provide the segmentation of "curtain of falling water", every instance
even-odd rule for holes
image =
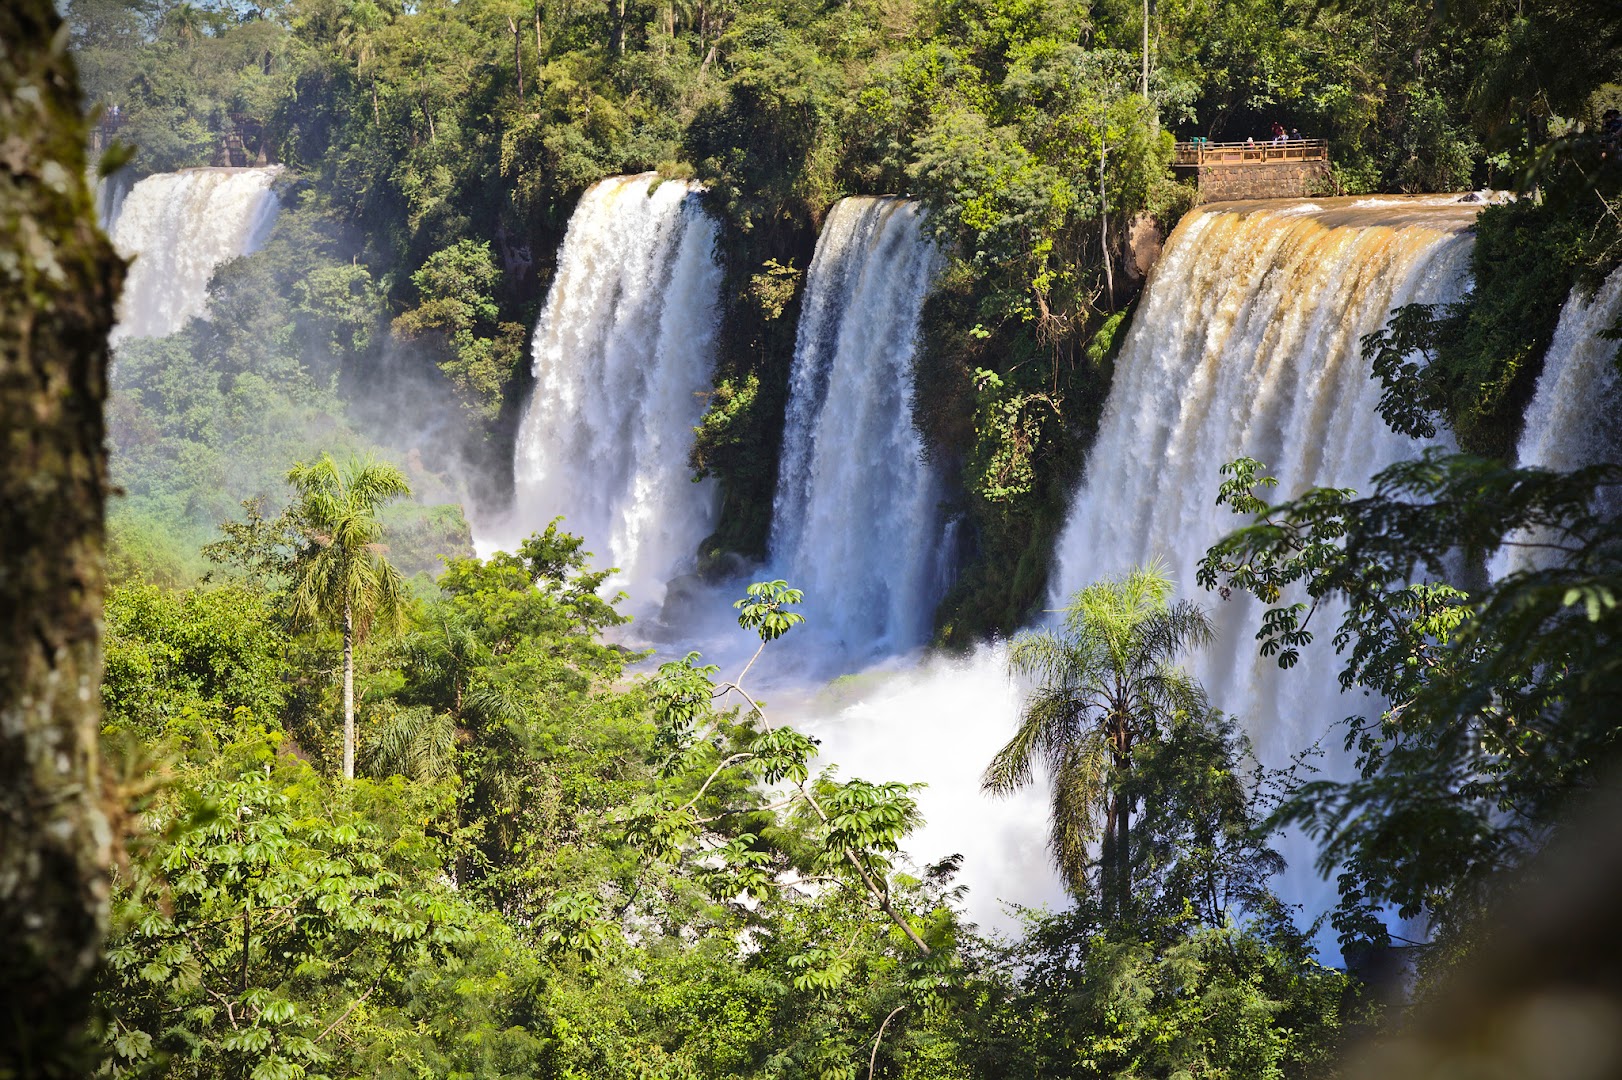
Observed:
[[[114,343],[125,337],[160,337],[179,331],[189,319],[206,316],[208,282],[217,267],[228,260],[255,251],[269,234],[280,205],[270,188],[281,166],[236,169],[204,168],[149,176],[136,183],[116,206],[109,191],[107,212],[114,215],[109,233],[118,252],[133,261],[119,306],[119,321],[109,337]]]
[[[1518,448],[1519,464],[1567,471],[1594,463],[1618,460],[1617,436],[1606,422],[1608,406],[1614,406],[1618,379],[1616,364],[1619,342],[1600,337],[1622,316],[1622,270],[1614,272],[1590,298],[1575,294],[1567,300],[1546,357]]]
[[[1171,236],[1118,359],[1115,380],[1085,477],[1059,544],[1053,593],[1055,607],[1080,586],[1155,558],[1162,559],[1183,593],[1213,609],[1220,640],[1191,665],[1217,707],[1239,717],[1264,763],[1277,768],[1330,732],[1337,720],[1379,706],[1360,696],[1342,695],[1335,677],[1341,665],[1328,639],[1340,613],[1320,610],[1311,622],[1319,637],[1290,672],[1256,654],[1261,606],[1237,595],[1226,603],[1197,589],[1194,570],[1209,545],[1243,521],[1215,504],[1221,464],[1243,455],[1260,459],[1281,482],[1272,495],[1284,498],[1315,484],[1368,490],[1370,477],[1386,465],[1417,454],[1423,446],[1389,431],[1375,409],[1381,391],[1360,351],[1360,336],[1380,327],[1399,304],[1456,300],[1467,285],[1472,210],[1365,199],[1354,207],[1292,204],[1279,209],[1197,210]],[[1284,889],[1296,901],[1321,891],[1299,839],[1285,845],[1293,865]],[[1324,741],[1330,769],[1341,768],[1338,732]]]
[[[1517,450],[1518,464],[1566,472],[1599,463],[1622,463],[1622,440],[1610,418],[1617,416],[1622,394],[1616,365],[1619,343],[1599,336],[1622,316],[1622,270],[1617,270],[1590,298],[1574,293],[1565,303],[1545,360]],[[1538,565],[1538,549],[1512,546],[1498,550],[1488,570],[1494,578]],[[1617,492],[1606,496],[1611,512],[1622,511]]]
[[[524,532],[542,528],[553,516],[564,515],[567,530],[584,536],[598,566],[620,568],[610,584],[628,590],[634,611],[659,604],[669,579],[692,568],[699,543],[713,530],[716,500],[712,483],[691,484],[687,462],[695,426],[703,414],[713,366],[720,273],[713,256],[715,231],[692,186],[647,175],[605,179],[585,194],[571,219],[552,287],[534,335],[535,388],[520,425],[515,466],[517,512]]]
[[[892,198],[849,198],[836,203],[823,227],[808,276],[793,364],[771,541],[775,569],[807,594],[808,631],[853,655],[878,655],[917,646],[927,638],[939,593],[942,550],[938,482],[912,421],[912,363],[920,313],[940,256],[920,234],[920,211],[914,202]]]

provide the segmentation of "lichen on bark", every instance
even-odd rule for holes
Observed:
[[[107,916],[109,836],[102,809],[97,748],[103,588],[103,512],[107,486],[102,413],[106,382],[107,344],[122,265],[95,224],[85,162],[87,126],[64,28],[50,0],[9,0],[0,7],[0,954],[7,972],[0,991],[0,1077],[84,1075],[91,990]]]

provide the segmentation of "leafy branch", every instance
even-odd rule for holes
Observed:
[[[790,785],[784,799],[726,811],[727,815],[796,809],[809,816],[819,845],[809,858],[812,869],[847,868],[875,908],[898,928],[923,956],[933,951],[896,900],[887,861],[919,818],[907,785],[853,780],[838,785],[826,774],[813,778],[810,767],[818,743],[793,728],[774,726],[761,705],[746,690],[743,682],[767,647],[805,619],[791,608],[802,601],[803,593],[780,580],[749,585],[746,596],[735,603],[740,626],[757,634],[760,643],[735,679],[716,682],[718,667],[700,664],[696,652],[662,666],[652,685],[659,730],[656,743],[667,753],[661,772],[669,778],[696,767],[706,755],[720,755],[691,797],[662,811],[647,803],[635,809],[626,831],[629,838],[654,858],[676,861],[695,848],[704,826],[717,818],[700,818],[698,807],[722,778],[741,784]],[[755,836],[739,836],[707,853],[721,856],[742,875],[734,884],[751,893],[766,889],[774,880],[765,871],[766,857],[750,848]],[[721,707],[736,696],[749,717],[740,750],[720,752],[729,733]]]

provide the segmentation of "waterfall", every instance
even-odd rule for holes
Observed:
[[[1520,465],[1566,471],[1597,463],[1622,461],[1617,432],[1605,420],[1614,413],[1618,391],[1618,342],[1599,337],[1622,317],[1622,270],[1617,270],[1590,298],[1574,293],[1565,304],[1545,359],[1534,397],[1528,409],[1517,455]]]
[[[906,846],[920,863],[962,851],[972,918],[1008,930],[1017,922],[998,902],[1062,903],[1063,893],[1045,855],[1047,791],[1039,783],[1003,801],[979,793],[978,774],[1013,731],[1023,694],[1007,677],[1005,648],[991,643],[964,657],[889,655],[924,640],[954,527],[940,521],[936,483],[910,421],[911,362],[919,312],[939,255],[918,235],[918,209],[902,199],[851,199],[834,207],[819,241],[804,293],[771,538],[771,570],[807,591],[807,625],[764,656],[750,679],[777,721],[795,722],[823,740],[823,758],[847,776],[928,783],[917,797],[929,825]],[[1359,339],[1403,302],[1449,300],[1463,293],[1476,206],[1385,198],[1195,210],[1170,238],[1127,337],[1089,469],[1056,553],[1055,596],[1162,554],[1187,595],[1194,595],[1193,567],[1207,546],[1241,520],[1213,506],[1220,464],[1245,453],[1267,462],[1287,494],[1313,482],[1365,487],[1372,472],[1420,447],[1387,431],[1374,409],[1379,392],[1359,354]],[[580,506],[620,507],[637,438],[623,433],[592,442],[593,419],[643,397],[603,368],[639,325],[642,342],[661,341],[675,294],[676,231],[703,220],[656,208],[668,185],[648,200],[645,181],[618,180],[591,191],[571,224],[558,279],[537,333],[537,395],[524,422],[518,466],[520,493],[536,524],[565,511],[578,529]],[[1267,764],[1281,765],[1367,701],[1340,698],[1327,638],[1288,673],[1255,656],[1256,606],[1198,595],[1217,615],[1223,640],[1196,666],[1216,705],[1242,718]],[[733,675],[758,644],[729,618],[677,627],[674,655],[695,646]],[[1292,865],[1279,890],[1314,916],[1331,902],[1312,868],[1310,851],[1297,837],[1282,846]],[[549,468],[555,490],[579,493],[537,502],[534,492]],[[666,513],[684,514],[700,503],[682,476],[684,496]],[[694,600],[722,615],[738,591]],[[852,675],[826,684],[828,660]]]
[[[1614,271],[1592,297],[1574,292],[1565,303],[1528,411],[1516,455],[1521,466],[1567,471],[1599,463],[1622,463],[1622,439],[1607,419],[1616,415],[1622,394],[1617,371],[1618,342],[1599,337],[1622,317],[1622,270]],[[1515,570],[1530,569],[1538,564],[1534,548],[1504,547],[1490,562],[1489,575],[1497,579]]]
[[[940,587],[939,485],[912,420],[912,360],[921,308],[939,261],[937,250],[920,236],[920,208],[908,200],[868,197],[843,199],[832,208],[819,237],[806,285],[792,369],[770,548],[774,568],[805,593],[809,631],[855,652],[881,653],[915,646],[927,638]]]
[[[519,428],[515,466],[517,517],[526,533],[562,514],[570,531],[585,537],[597,565],[620,568],[610,584],[627,590],[636,606],[658,605],[669,579],[693,567],[698,546],[713,528],[717,502],[712,483],[692,484],[687,463],[693,429],[703,415],[714,359],[720,273],[712,255],[716,228],[700,207],[696,188],[646,175],[605,179],[585,193],[568,226],[554,282],[535,330],[533,344],[535,387]]]
[[[106,204],[114,246],[124,257],[133,259],[119,307],[119,321],[109,337],[114,343],[125,337],[158,337],[177,332],[192,318],[206,317],[208,283],[215,269],[227,260],[256,250],[267,237],[280,205],[270,189],[280,166],[242,169],[204,168],[149,176],[136,183],[116,208],[110,196]]]
[[[1337,721],[1372,704],[1338,693],[1339,660],[1328,641],[1339,612],[1319,611],[1313,620],[1317,639],[1289,672],[1256,655],[1261,606],[1241,595],[1225,603],[1195,586],[1195,568],[1209,545],[1244,521],[1215,504],[1221,464],[1243,455],[1258,458],[1279,481],[1278,499],[1318,484],[1368,490],[1370,477],[1386,465],[1419,453],[1423,444],[1390,432],[1375,410],[1381,391],[1360,354],[1360,336],[1380,327],[1399,304],[1456,300],[1466,288],[1474,208],[1433,200],[1369,199],[1204,208],[1190,213],[1169,238],[1122,349],[1097,440],[1058,546],[1053,601],[1056,606],[1085,584],[1159,557],[1183,594],[1211,608],[1219,640],[1190,665],[1217,707],[1240,718],[1264,764],[1278,768],[1325,736]],[[1320,891],[1304,844],[1295,837],[1284,846],[1293,866],[1282,888],[1295,901]],[[1324,740],[1330,770],[1341,768],[1338,734]]]

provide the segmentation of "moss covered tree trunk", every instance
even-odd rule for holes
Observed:
[[[84,1076],[84,1031],[107,911],[110,839],[101,807],[97,748],[103,588],[103,515],[106,481],[102,415],[109,329],[122,266],[96,227],[84,169],[87,131],[66,37],[50,0],[8,0],[0,6],[0,850],[0,1076]]]

